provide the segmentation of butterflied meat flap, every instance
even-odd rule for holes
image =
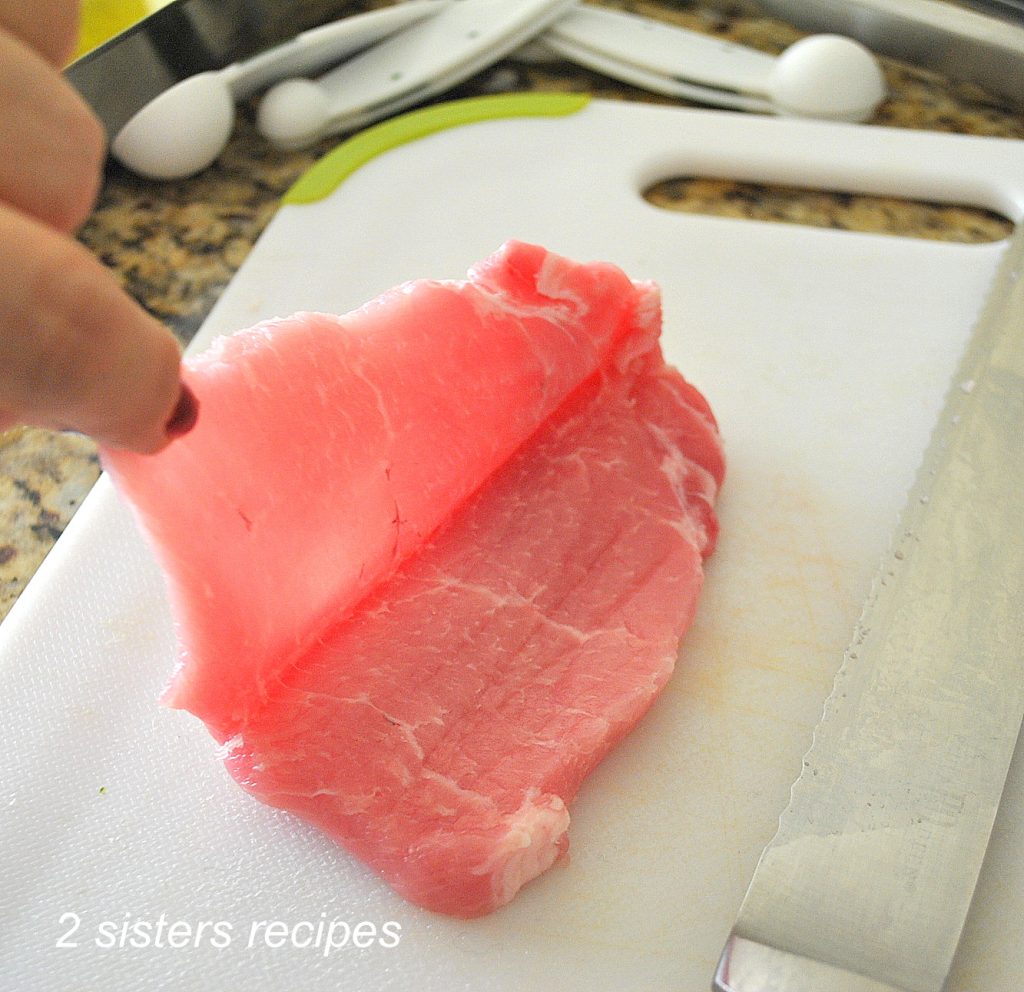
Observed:
[[[104,462],[137,512],[167,573],[184,654],[166,698],[202,717],[226,748],[228,769],[253,795],[317,823],[414,903],[464,917],[491,911],[558,859],[567,848],[568,806],[586,775],[644,713],[672,672],[717,531],[713,503],[724,469],[717,429],[705,400],[661,359],[659,293],[607,264],[578,265],[533,246],[510,242],[461,282],[417,282],[399,287],[346,316],[300,315],[227,337],[189,363],[189,380],[203,411],[196,430],[155,457],[105,452]]]

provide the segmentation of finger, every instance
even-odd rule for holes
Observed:
[[[0,28],[19,38],[51,64],[59,68],[63,67],[72,55],[78,36],[79,13],[80,3],[76,0],[0,0]]]
[[[0,421],[79,431],[107,446],[149,452],[160,450],[173,437],[175,415],[179,432],[188,426],[188,410],[177,410],[181,393],[180,349],[172,334],[126,295],[108,271],[81,245],[12,210],[0,208],[0,325]]]
[[[18,39],[0,30],[0,199],[60,230],[73,231],[89,214],[98,190],[106,142],[103,128],[88,106],[52,66]]]

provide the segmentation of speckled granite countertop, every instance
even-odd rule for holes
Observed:
[[[252,104],[240,108],[238,129],[225,153],[213,167],[191,180],[167,184],[147,182],[112,166],[95,212],[80,233],[80,239],[117,273],[127,290],[174,329],[184,343],[190,339],[276,209],[280,196],[337,138],[301,152],[277,152],[264,144],[254,130]],[[5,616],[97,478],[100,469],[93,444],[86,437],[18,427],[0,436],[0,618]],[[824,194],[735,183],[700,177],[665,181],[648,194],[655,203],[677,209],[968,241],[998,239],[1010,231],[1008,221],[983,211],[870,197]],[[974,86],[891,60],[882,60],[891,94],[870,124],[1007,137],[1024,138],[1024,114],[1003,105]],[[659,0],[604,0],[605,4],[665,20],[777,54],[801,34],[778,21],[742,12],[723,14],[709,6]],[[567,64],[539,66],[506,59],[444,98],[528,89],[586,91],[602,97],[670,102]],[[384,5],[378,0],[351,3],[352,13]]]

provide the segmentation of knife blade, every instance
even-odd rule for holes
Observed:
[[[64,75],[91,106],[111,136],[116,135],[139,110],[177,82],[201,72],[219,69],[289,39],[299,32],[323,23],[354,4],[347,0],[193,0],[174,0],[68,66]]]
[[[914,485],[824,709],[776,834],[764,849],[718,964],[712,988],[722,992],[939,992],[946,979],[968,912],[1024,716],[1024,224],[1018,223],[978,323],[970,337]]]

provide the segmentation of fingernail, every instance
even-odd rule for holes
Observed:
[[[195,396],[187,384],[181,383],[179,398],[172,415],[165,425],[165,434],[171,438],[178,438],[188,433],[195,425],[198,417],[199,405]]]

